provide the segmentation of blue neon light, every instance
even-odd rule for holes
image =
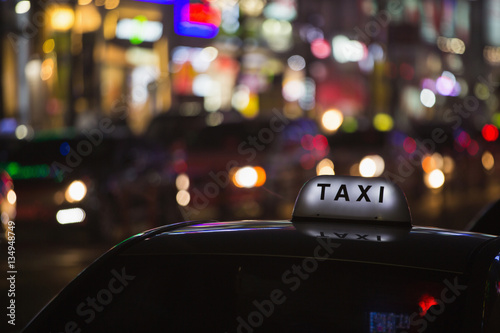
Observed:
[[[174,30],[177,34],[185,36],[197,37],[204,38],[213,38],[218,34],[219,28],[218,26],[209,23],[195,22],[190,21],[189,13],[190,7],[189,0],[177,0],[174,6]]]
[[[174,4],[176,0],[136,0],[134,1],[146,2],[159,4],[163,4],[167,5]]]
[[[168,5],[173,3],[174,7],[174,30],[177,35],[204,38],[213,38],[219,33],[219,26],[213,23],[203,22],[191,21],[190,16],[191,5],[189,0],[135,0],[137,1]]]

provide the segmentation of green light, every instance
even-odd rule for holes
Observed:
[[[487,100],[490,96],[489,88],[484,84],[482,83],[477,83],[474,88],[474,93],[476,96],[478,98],[482,100]]]
[[[14,179],[35,179],[48,178],[50,175],[50,166],[46,164],[23,166],[16,162],[8,163],[5,169],[10,176]]]
[[[134,27],[132,36],[130,39],[131,44],[137,45],[142,43],[144,40],[140,37],[143,33],[144,28],[146,21],[147,23],[147,19],[144,15],[139,15],[134,18]]]
[[[495,126],[500,128],[500,113],[496,113],[494,114],[493,114],[492,118],[492,122]]]
[[[358,127],[358,122],[356,118],[354,117],[349,116],[349,117],[344,118],[344,120],[341,127],[342,130],[347,133],[353,133],[357,131]]]
[[[14,162],[12,162],[7,165],[6,170],[12,178],[16,178],[14,177],[19,174],[20,167],[18,163]]]
[[[391,116],[387,114],[382,113],[379,113],[374,117],[373,121],[373,125],[375,129],[379,131],[384,132],[390,131],[393,127],[393,120]]]

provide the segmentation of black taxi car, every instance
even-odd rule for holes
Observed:
[[[492,235],[413,226],[405,196],[397,186],[381,178],[366,178],[335,176],[318,176],[307,182],[300,191],[290,221],[192,221],[163,226],[135,236],[116,246],[79,275],[29,323],[23,332],[296,332],[500,332],[500,239]]]

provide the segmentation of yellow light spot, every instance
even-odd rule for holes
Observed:
[[[120,3],[120,0],[106,0],[105,3],[105,9],[109,10],[117,8]]]
[[[49,53],[53,51],[55,47],[55,43],[54,39],[49,39],[45,41],[42,48],[44,53]]]
[[[490,96],[489,88],[484,84],[482,83],[477,83],[474,88],[474,93],[476,96],[478,98],[482,100],[487,100]]]
[[[325,158],[318,163],[316,167],[316,173],[318,176],[321,175],[333,175],[335,174],[334,169],[334,165],[332,161],[330,159],[326,158]]]
[[[481,159],[483,167],[487,170],[489,171],[489,170],[493,169],[495,163],[494,158],[491,152],[487,151],[486,150],[483,154]]]
[[[450,174],[454,171],[455,167],[455,163],[452,157],[448,156],[444,156],[446,157],[443,157],[443,172],[446,174]]]
[[[374,117],[373,121],[373,125],[375,129],[379,131],[384,132],[392,130],[393,126],[393,120],[391,116],[387,114],[382,113],[379,113]]]
[[[71,7],[58,5],[54,5],[49,8],[48,13],[50,13],[50,23],[53,30],[60,31],[66,31],[72,28],[75,22],[75,17],[74,12]]]
[[[49,59],[44,60],[41,67],[40,74],[41,79],[45,81],[51,78],[53,74],[54,68],[54,62],[51,58],[47,58]]]

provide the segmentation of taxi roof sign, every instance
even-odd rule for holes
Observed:
[[[375,224],[394,224],[411,227],[411,217],[406,198],[402,190],[395,184],[383,178],[369,178],[346,176],[317,176],[305,183],[298,195],[292,215],[292,221],[318,221],[322,220],[337,221],[355,220],[361,222],[369,222]]]

